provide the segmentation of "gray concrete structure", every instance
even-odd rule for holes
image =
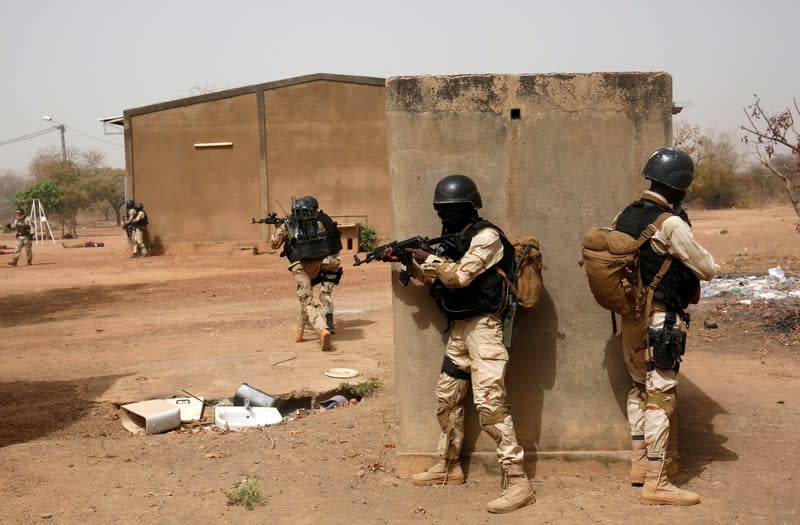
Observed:
[[[521,314],[507,377],[511,410],[520,442],[526,450],[526,469],[537,474],[592,466],[624,471],[629,460],[629,440],[624,403],[630,383],[622,362],[619,338],[611,336],[609,313],[595,304],[579,263],[582,235],[591,225],[606,224],[647,185],[639,173],[648,156],[654,149],[671,143],[673,103],[670,75],[663,73],[598,73],[543,75],[471,75],[440,77],[394,77],[387,80],[387,99],[390,189],[395,238],[439,234],[440,224],[430,202],[436,182],[445,175],[462,172],[476,180],[483,197],[482,215],[504,228],[509,237],[531,233],[542,241],[545,293],[539,310]],[[433,391],[442,360],[446,323],[423,287],[413,284],[404,289],[394,280],[394,328],[399,420],[398,471],[403,476],[427,466],[435,456],[438,432]],[[464,454],[471,457],[470,468],[497,469],[493,442],[481,432],[473,409],[468,412]]]

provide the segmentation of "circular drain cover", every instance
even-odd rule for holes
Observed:
[[[334,378],[350,378],[358,376],[359,374],[358,370],[347,368],[329,368],[324,371],[324,375]]]

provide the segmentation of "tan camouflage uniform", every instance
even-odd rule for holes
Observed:
[[[34,231],[34,226],[30,218],[26,216],[20,217],[15,216],[14,220],[10,223],[10,228],[16,230],[16,246],[12,257],[12,261],[7,264],[16,266],[23,249],[25,250],[26,257],[28,266],[32,264],[32,241],[31,237]]]
[[[149,254],[144,238],[146,226],[138,224],[139,222],[144,220],[146,216],[145,212],[142,210],[134,210],[135,214],[136,214],[131,222],[133,225],[133,232],[131,238],[133,246],[133,256],[148,256]]]
[[[325,312],[321,306],[314,303],[311,281],[319,275],[324,259],[320,261],[297,261],[289,264],[289,271],[291,272],[296,285],[296,291],[299,301],[299,308],[296,327],[301,333],[307,323],[317,331],[326,328]],[[271,237],[271,244],[273,249],[278,249],[285,243],[288,232],[285,224],[281,224],[273,233]]]
[[[124,225],[127,226],[131,225],[134,219],[136,218],[137,212],[132,206],[131,208],[127,209],[126,216],[124,221]],[[134,247],[133,234],[132,228],[128,227],[130,228],[126,228],[126,235],[129,246],[132,248]],[[130,233],[127,232],[130,230]]]
[[[676,408],[677,373],[671,370],[657,369],[647,372],[647,358],[652,349],[647,346],[646,329],[640,322],[630,317],[622,317],[622,344],[624,361],[634,385],[627,397],[627,410],[633,446],[644,453],[645,448],[648,457],[666,457],[669,434],[669,418]],[[716,265],[711,254],[695,240],[690,226],[677,215],[664,220],[660,230],[653,235],[650,242],[657,255],[672,255],[675,261],[684,265],[701,280],[710,280],[716,272]],[[657,329],[663,328],[665,315],[664,306],[654,300],[649,317],[649,325]],[[643,196],[669,207],[667,201],[657,193],[646,191]],[[678,317],[675,328],[686,329],[683,321]]]
[[[329,281],[323,280],[320,284],[319,300],[323,308],[325,315],[334,315],[334,303],[332,295],[333,290],[336,285]],[[320,268],[320,272],[327,272],[334,274],[338,272],[341,267],[341,259],[339,254],[333,254],[323,258]]]
[[[502,320],[493,315],[480,315],[469,319],[453,321],[444,353],[461,370],[471,374],[471,380],[458,379],[441,372],[436,388],[437,416],[441,431],[438,446],[438,452],[441,458],[447,460],[457,460],[460,455],[464,434],[464,417],[463,400],[471,383],[474,404],[478,412],[481,426],[496,443],[496,452],[500,463],[505,469],[514,464],[521,466],[524,458],[524,451],[517,441],[512,420],[506,401],[507,394],[504,380],[509,357],[503,342]],[[483,228],[472,238],[469,249],[459,261],[444,260],[431,254],[422,265],[414,264],[411,271],[413,276],[429,285],[436,277],[449,288],[462,288],[467,286],[479,275],[501,261],[503,256],[503,246],[496,230],[492,228]]]

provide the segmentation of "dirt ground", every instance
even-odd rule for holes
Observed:
[[[299,345],[290,340],[296,301],[285,261],[276,256],[214,253],[129,259],[120,229],[107,226],[80,229],[80,241],[103,241],[104,247],[64,248],[60,242],[35,245],[33,267],[8,267],[9,254],[0,259],[0,523],[438,523],[753,523],[776,524],[800,523],[800,440],[800,299],[743,305],[734,294],[711,298],[694,308],[694,320],[682,373],[679,432],[682,470],[676,483],[701,494],[702,504],[688,508],[645,507],[623,477],[588,472],[581,475],[532,476],[538,503],[508,515],[494,516],[485,512],[485,503],[499,494],[499,478],[476,476],[460,487],[416,487],[394,475],[396,427],[392,349],[390,270],[388,265],[346,266],[343,284],[336,289],[337,325],[333,352],[321,353],[313,337]],[[134,435],[121,426],[119,405],[148,398],[181,396],[183,390],[212,399],[230,397],[241,382],[296,399],[301,410],[336,392],[340,382],[321,373],[328,367],[354,367],[362,373],[352,383],[378,378],[383,385],[360,402],[326,411],[303,412],[279,425],[231,433],[191,425],[179,431],[149,436]],[[698,211],[691,213],[697,237],[713,251],[725,274],[763,274],[779,264],[790,276],[800,276],[800,234],[790,207],[753,210]],[[242,479],[257,479],[264,499],[251,510],[228,503],[226,494]],[[703,320],[716,320],[719,329],[704,329]],[[0,244],[13,245],[11,234],[1,234]]]

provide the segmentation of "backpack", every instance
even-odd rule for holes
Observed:
[[[659,271],[646,290],[641,283],[639,249],[646,242],[660,229],[662,223],[673,214],[663,213],[636,238],[609,227],[593,227],[586,232],[583,238],[582,265],[586,273],[590,288],[598,304],[604,308],[621,315],[637,318],[648,309],[653,293],[671,264],[672,257],[667,256]]]
[[[538,307],[540,302],[543,283],[542,274],[542,257],[539,240],[530,236],[522,236],[508,240],[514,248],[514,274],[511,279],[499,268],[495,268],[507,283],[517,300],[517,305],[525,309],[534,309]]]

